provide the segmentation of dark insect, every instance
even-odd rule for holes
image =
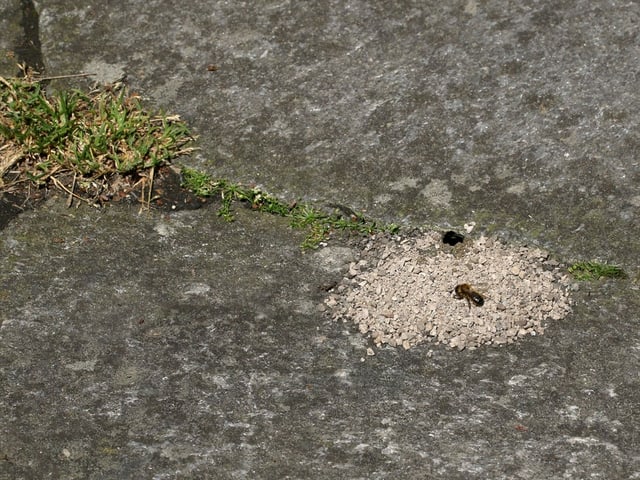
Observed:
[[[444,233],[442,241],[446,244],[453,246],[464,241],[464,236],[454,231],[448,231]]]
[[[482,295],[477,292],[468,284],[459,284],[454,289],[457,299],[466,299],[470,310],[471,307],[471,303],[479,307],[484,305],[484,299]]]

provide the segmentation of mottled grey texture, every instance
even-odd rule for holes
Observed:
[[[638,130],[640,47],[636,32],[640,17],[638,4],[602,1],[392,2],[337,1],[305,4],[277,1],[255,3],[201,2],[186,7],[161,0],[120,5],[93,2],[82,4],[62,0],[41,4],[42,44],[50,74],[90,70],[99,74],[127,72],[130,83],[151,102],[182,114],[197,129],[203,149],[197,162],[212,172],[248,182],[258,182],[274,193],[345,203],[393,221],[461,224],[472,219],[490,227],[534,234],[541,241],[572,255],[600,255],[619,262],[630,245],[639,250],[640,240],[628,234],[640,206],[638,148],[640,141]],[[206,70],[208,63],[219,66],[215,74]],[[626,254],[624,260],[635,263],[636,255]]]
[[[61,200],[20,216],[0,233],[0,478],[122,479],[127,478],[278,478],[617,479],[640,478],[640,321],[637,283],[630,281],[587,283],[576,293],[575,312],[540,335],[507,347],[458,352],[437,347],[429,358],[426,348],[385,349],[367,358],[367,341],[353,329],[346,331],[316,310],[327,286],[340,279],[357,253],[354,245],[340,243],[306,255],[297,248],[303,238],[279,219],[242,211],[234,224],[223,223],[211,208],[165,216],[123,208],[66,210]],[[235,181],[254,182],[283,197],[345,204],[379,218],[405,224],[460,225],[475,220],[478,229],[547,248],[562,261],[596,258],[622,264],[634,278],[638,273],[640,192],[639,137],[640,6],[634,2],[595,1],[303,2],[75,2],[59,0],[37,3],[43,60],[49,75],[92,71],[104,82],[123,76],[148,104],[181,114],[199,134],[200,153],[186,162]],[[17,45],[22,1],[0,0],[0,49]],[[2,52],[1,75],[16,73]]]

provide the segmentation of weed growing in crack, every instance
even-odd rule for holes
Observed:
[[[105,202],[138,186],[148,193],[146,204],[150,204],[155,169],[167,163],[173,158],[193,151],[187,145],[193,138],[185,124],[176,116],[149,113],[143,109],[139,98],[119,83],[85,93],[78,90],[65,91],[48,95],[38,80],[27,74],[24,79],[6,79],[0,76],[0,187],[4,192],[34,184],[40,187],[54,186],[69,195],[69,206],[75,198],[94,204]],[[397,225],[380,225],[344,206],[330,205],[333,211],[328,212],[308,204],[288,204],[256,187],[248,187],[223,179],[216,179],[194,169],[182,168],[182,186],[200,197],[218,197],[221,203],[218,214],[228,222],[234,219],[232,208],[236,202],[247,204],[251,209],[288,218],[293,228],[307,229],[308,234],[303,243],[303,248],[316,248],[334,231],[363,234],[399,231]]]
[[[176,116],[149,113],[143,109],[139,97],[130,92],[120,83],[86,93],[77,90],[63,91],[48,96],[40,82],[29,77],[22,79],[7,79],[0,77],[0,180],[0,186],[6,189],[26,181],[41,186],[51,183],[73,196],[94,202],[114,193],[112,187],[115,183],[120,187],[127,182],[113,180],[116,176],[129,178],[133,183],[145,178],[151,185],[154,169],[166,163],[171,159],[191,151],[186,145],[193,139],[186,125]]]
[[[575,263],[568,268],[569,273],[577,280],[582,281],[595,281],[604,278],[617,278],[619,279],[626,278],[626,274],[622,268],[617,266],[591,261],[586,262],[579,262]]]
[[[182,170],[183,186],[201,197],[219,197],[221,204],[217,214],[229,222],[234,220],[231,208],[234,202],[239,202],[247,204],[254,210],[288,218],[292,228],[308,229],[308,233],[302,245],[303,248],[317,248],[322,241],[326,240],[332,231],[345,231],[349,233],[370,234],[377,232],[388,232],[395,233],[400,229],[396,224],[380,225],[360,215],[353,214],[346,218],[343,212],[336,208],[333,213],[327,213],[311,205],[295,203],[291,204],[286,203],[276,197],[262,191],[257,187],[247,187],[221,179],[215,179],[196,170],[184,167]]]

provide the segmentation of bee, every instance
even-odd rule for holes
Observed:
[[[474,290],[471,285],[464,283],[466,284],[460,284],[455,287],[454,291],[456,299],[466,299],[470,310],[471,307],[471,303],[479,307],[484,305],[484,300],[483,296]]]

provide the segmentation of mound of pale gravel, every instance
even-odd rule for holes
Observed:
[[[351,263],[348,275],[330,291],[324,303],[334,319],[356,323],[361,333],[370,335],[376,345],[402,346],[406,349],[426,341],[446,344],[461,350],[465,348],[474,349],[481,345],[503,345],[529,335],[543,334],[547,320],[562,320],[571,310],[568,288],[571,281],[557,263],[549,259],[548,254],[537,248],[507,246],[496,239],[482,236],[474,240],[468,238],[453,247],[443,243],[441,233],[429,232],[415,238],[395,239],[382,237],[370,239],[361,253],[361,260]],[[485,299],[481,307],[456,297],[454,290],[457,284],[469,284]]]

